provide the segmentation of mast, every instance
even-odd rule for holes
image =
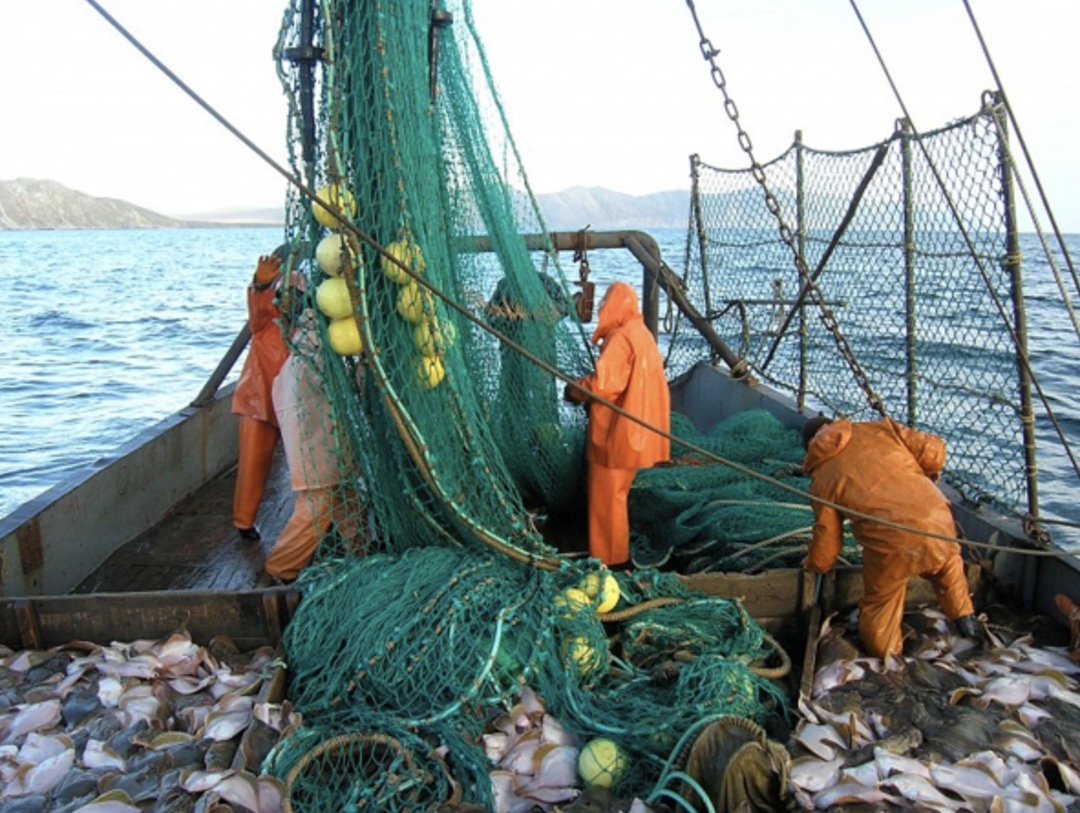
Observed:
[[[299,43],[295,47],[284,49],[282,55],[283,59],[297,64],[299,77],[299,92],[301,119],[301,137],[302,155],[305,166],[306,179],[310,185],[314,178],[315,148],[315,126],[314,91],[315,63],[323,59],[323,50],[314,44],[315,25],[314,20],[315,15],[314,0],[301,0]]]

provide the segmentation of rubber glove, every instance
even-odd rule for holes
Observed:
[[[268,285],[278,276],[283,261],[278,257],[274,255],[261,255],[258,259],[256,270],[254,276],[255,283],[264,287]]]

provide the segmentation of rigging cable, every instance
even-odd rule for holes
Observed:
[[[1055,282],[1062,297],[1062,301],[1072,322],[1075,334],[1080,340],[1080,324],[1068,291],[1065,286],[1058,264],[1045,237],[1041,224],[1032,204],[1027,187],[1021,175],[1017,171],[1013,176],[1019,188],[1029,215],[1032,219],[1034,226],[1045,256],[1052,271]],[[994,121],[999,133],[999,140],[1004,149],[1006,158],[1011,166],[1016,167],[1016,163],[1008,143],[1002,131],[1002,125],[998,118],[994,116]]]
[[[978,269],[989,294],[1015,347],[1018,360],[1035,388],[1075,473],[1080,477],[1080,466],[1044,391],[1031,365],[1026,349],[1010,322],[1003,305],[993,287],[987,271],[975,248],[972,240],[937,168],[927,149],[871,33],[860,12],[856,0],[849,0],[852,7],[899,105],[912,130],[916,142],[935,179],[970,254]]]
[[[1015,115],[1008,100],[994,62],[972,11],[968,0],[962,0],[997,87],[998,93],[1012,122],[1029,170],[1039,192],[1043,207],[1047,214],[1060,248],[1072,275],[1074,283],[1080,293],[1080,281],[1047,197]]]

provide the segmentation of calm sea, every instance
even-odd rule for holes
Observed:
[[[282,240],[281,228],[225,228],[215,229],[0,232],[0,301],[7,322],[0,362],[0,517],[111,452],[141,431],[188,404],[197,395],[245,321],[245,288],[259,254],[270,252]],[[1033,365],[1063,428],[1073,444],[1080,448],[1080,414],[1074,394],[1080,389],[1080,346],[1037,241],[1029,237],[1023,242]],[[1048,421],[1039,422],[1043,506],[1046,512],[1080,522],[1080,507],[1074,497],[1076,477]],[[626,252],[594,252],[589,255],[594,279],[600,286],[618,277],[637,283],[641,266]],[[682,268],[686,232],[680,230],[652,230],[672,268]],[[1079,235],[1068,238],[1072,256],[1080,258]]]

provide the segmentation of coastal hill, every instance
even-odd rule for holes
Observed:
[[[184,219],[169,217],[122,200],[95,197],[70,189],[55,181],[21,178],[0,182],[0,230],[63,229],[96,229],[210,227],[230,225],[280,225],[283,221],[283,211],[270,208],[254,210],[222,210],[191,215]],[[601,188],[575,187],[558,193],[537,195],[537,201],[550,230],[669,228],[684,228],[688,221],[689,193],[682,191],[660,192],[642,196],[633,196]]]
[[[9,181],[0,181],[0,230],[122,228],[148,228],[189,226],[194,224],[165,216],[122,200],[94,197],[68,188],[54,181],[21,178]]]

